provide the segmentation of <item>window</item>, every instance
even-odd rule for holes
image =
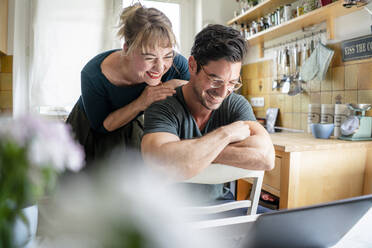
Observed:
[[[181,48],[180,31],[180,4],[178,3],[172,3],[168,1],[166,2],[156,1],[142,0],[144,1],[140,1],[143,6],[150,8],[155,8],[163,12],[170,20],[172,24],[172,28],[177,40],[178,47],[179,48],[175,50],[180,50]],[[129,0],[123,0],[123,6],[124,8],[129,6],[135,1]]]
[[[80,96],[80,73],[85,64],[98,53],[114,48],[120,47],[120,43],[115,40],[117,31],[115,25],[121,6],[121,0],[78,0],[30,0],[32,10],[30,16],[30,40],[28,44],[29,50],[29,72],[26,79],[18,84],[26,88],[30,99],[26,102],[18,96],[13,105],[26,105],[27,111],[50,115],[65,114],[69,112]],[[13,47],[16,55],[22,50],[22,43]],[[25,58],[15,55],[15,60],[21,60]],[[15,70],[15,74],[20,73]],[[19,90],[16,86],[15,91]]]

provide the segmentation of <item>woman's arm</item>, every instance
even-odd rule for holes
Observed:
[[[166,97],[174,94],[175,90],[171,88],[165,87],[161,86],[147,86],[140,96],[135,100],[127,105],[109,114],[105,119],[103,123],[104,128],[108,131],[113,131],[125,125],[135,118],[141,111],[143,111],[154,102],[165,99]]]

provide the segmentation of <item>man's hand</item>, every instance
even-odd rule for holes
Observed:
[[[226,164],[248,169],[270,170],[274,168],[275,155],[274,148],[269,135],[262,125],[255,121],[243,121],[243,126],[247,126],[250,133],[245,139],[238,139],[244,137],[244,135],[236,139],[235,142],[231,142],[225,148],[217,157],[213,162],[218,163]],[[239,122],[235,122],[231,124],[224,127],[230,126],[234,128],[233,124],[237,124]]]
[[[220,128],[230,137],[230,143],[233,143],[245,140],[246,138],[250,136],[251,132],[250,127],[248,122],[244,121],[237,121],[227,125]]]

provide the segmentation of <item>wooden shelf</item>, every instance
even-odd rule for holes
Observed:
[[[323,7],[319,8],[308,13],[292,19],[282,24],[275,26],[249,37],[248,41],[251,46],[255,45],[259,45],[260,49],[260,57],[264,57],[262,50],[264,42],[289,34],[307,27],[327,21],[327,35],[329,40],[334,39],[334,18],[345,15],[362,9],[356,7],[348,8],[342,7],[343,1],[339,0],[338,1]],[[270,8],[274,9],[279,6],[292,1],[276,0],[270,0],[262,3],[253,8],[249,11],[233,19],[228,22],[229,25],[235,22],[242,23],[248,22],[257,18],[270,12]]]
[[[267,0],[255,6],[244,13],[240,15],[229,21],[228,22],[227,24],[230,25],[234,24],[236,21],[238,24],[243,23],[248,23],[258,19],[263,16],[274,11],[279,7],[286,4],[291,3],[292,3],[296,0]]]
[[[254,45],[294,32],[306,27],[321,23],[325,21],[327,22],[327,31],[329,40],[334,38],[334,30],[333,23],[334,18],[348,14],[362,9],[354,7],[352,8],[346,8],[342,6],[343,1],[338,1],[318,9],[312,11],[299,17],[290,20],[282,24],[268,29],[258,33],[252,36],[248,39],[250,45]]]

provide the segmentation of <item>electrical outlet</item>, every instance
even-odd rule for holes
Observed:
[[[251,98],[251,103],[252,107],[264,107],[265,103],[264,102],[264,97],[255,97]]]

